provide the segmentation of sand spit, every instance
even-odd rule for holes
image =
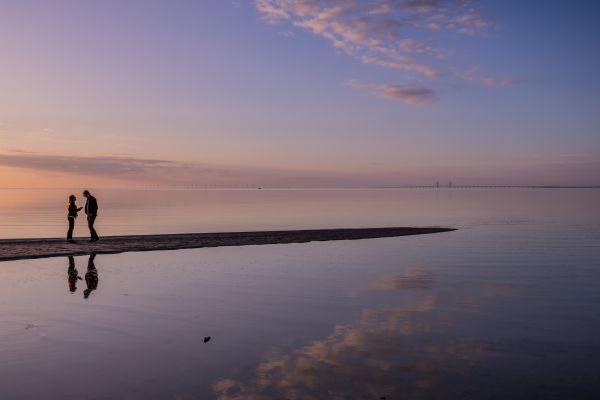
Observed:
[[[385,228],[338,229],[299,230],[207,233],[175,234],[120,236],[113,236],[103,237],[100,241],[93,243],[88,242],[86,238],[77,238],[77,243],[68,243],[63,239],[8,239],[0,240],[0,261],[67,256],[87,255],[91,253],[108,254],[137,251],[175,250],[208,247],[300,243],[316,241],[351,240],[426,234],[451,231],[456,229],[446,228],[389,227]]]

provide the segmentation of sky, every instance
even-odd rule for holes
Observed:
[[[594,1],[346,0],[171,0],[63,1],[0,0],[0,187],[129,187],[133,186],[266,187],[348,187],[447,184],[548,185],[600,185],[600,53],[596,50],[600,37],[600,4]]]

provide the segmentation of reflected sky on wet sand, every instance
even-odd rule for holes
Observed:
[[[338,242],[220,248],[97,256],[91,263],[89,257],[62,258],[0,263],[0,391],[3,399],[25,399],[51,396],[64,399],[351,399],[568,398],[591,398],[599,392],[600,362],[600,309],[599,230],[592,225],[555,229],[506,225],[474,227],[435,235]]]

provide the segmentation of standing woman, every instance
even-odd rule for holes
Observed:
[[[76,243],[73,239],[73,233],[75,221],[77,217],[78,212],[83,208],[81,207],[77,207],[75,203],[76,199],[75,195],[70,195],[68,201],[67,205],[68,213],[68,219],[69,227],[67,235],[67,241],[70,243]]]

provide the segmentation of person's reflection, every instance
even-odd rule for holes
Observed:
[[[68,270],[68,284],[70,292],[73,293],[77,290],[77,280],[82,280],[82,279],[78,274],[78,272],[75,266],[74,256],[68,256],[69,265]]]
[[[84,298],[87,299],[90,295],[92,291],[97,289],[98,283],[98,272],[94,264],[94,260],[97,254],[91,253],[88,260],[88,264],[87,271],[85,275],[85,279],[87,287],[84,291]]]

